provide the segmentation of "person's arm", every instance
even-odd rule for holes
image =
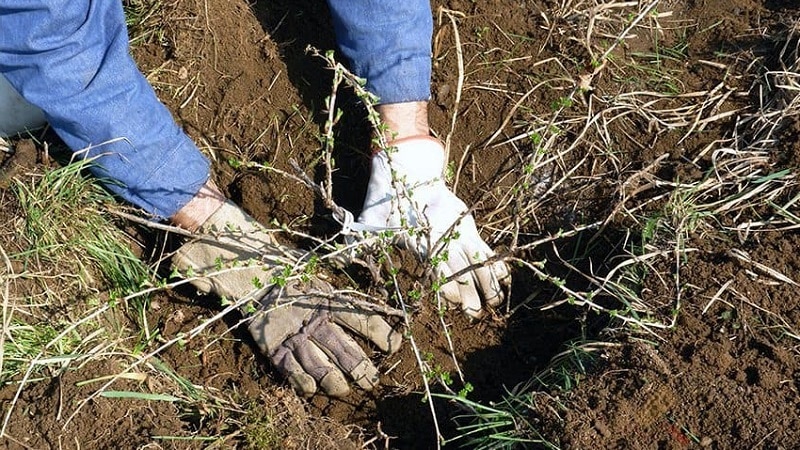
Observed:
[[[161,103],[131,58],[121,2],[77,0],[23,1],[8,0],[0,5],[0,70],[25,99],[41,108],[52,127],[69,147],[86,158],[93,158],[92,171],[108,188],[125,200],[160,218],[172,217],[197,194],[209,177],[209,162],[175,122],[166,107]]]
[[[329,0],[338,47],[350,63],[351,69],[357,76],[366,79],[368,91],[379,97],[378,112],[387,128],[387,140],[429,134],[427,103],[430,97],[432,17],[429,0],[412,0],[404,2]]]
[[[130,57],[124,19],[120,1],[59,0],[25,2],[8,0],[0,6],[0,71],[28,101],[40,107],[55,130],[70,148],[94,159],[93,172],[106,181],[106,186],[129,202],[189,230],[207,234],[205,238],[184,243],[172,259],[173,266],[180,271],[199,274],[190,280],[196,287],[244,304],[248,299],[257,312],[243,304],[241,311],[249,317],[248,328],[257,345],[300,393],[308,396],[321,389],[333,396],[344,396],[350,391],[348,379],[369,390],[378,382],[378,370],[350,334],[359,335],[372,341],[380,349],[392,353],[400,347],[403,336],[383,319],[387,313],[358,307],[353,300],[336,294],[330,285],[313,275],[286,279],[281,257],[293,268],[300,263],[296,253],[275,243],[270,234],[235,204],[227,200],[209,180],[209,163],[172,119]],[[274,277],[285,277],[282,286],[272,285]]]
[[[334,28],[339,49],[349,61],[353,72],[367,81],[367,90],[380,97],[380,104],[393,104],[411,102],[426,102],[430,99],[432,15],[429,0],[388,1],[376,0],[329,0]]]
[[[391,156],[382,151],[373,156],[371,174],[363,209],[358,222],[373,227],[398,228],[402,225],[428,229],[429,240],[405,236],[404,243],[420,256],[431,257],[434,252],[445,256],[435,269],[440,276],[449,277],[460,274],[441,288],[443,296],[451,303],[458,305],[471,317],[483,315],[483,305],[495,306],[504,299],[503,286],[510,283],[509,269],[503,261],[486,263],[495,254],[483,240],[466,205],[449,190],[441,177],[446,164],[442,142],[429,137],[427,105],[430,97],[432,20],[429,0],[398,2],[370,0],[329,0],[338,45],[356,75],[366,79],[366,88],[380,99],[377,109],[387,129],[385,133],[390,147],[395,148]],[[414,193],[406,196],[396,191],[397,183],[404,179],[405,189]]]

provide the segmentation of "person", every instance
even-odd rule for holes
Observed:
[[[368,390],[378,382],[378,371],[350,333],[368,338],[384,352],[397,351],[403,336],[387,322],[383,312],[340,300],[329,285],[317,277],[280,280],[273,269],[287,252],[256,221],[222,194],[210,177],[210,163],[177,124],[138,69],[129,52],[122,2],[81,0],[5,0],[0,7],[0,72],[23,98],[43,111],[45,119],[65,143],[84,158],[92,158],[91,171],[117,196],[151,214],[190,231],[213,232],[214,239],[189,240],[176,252],[172,263],[179,269],[209,276],[194,277],[195,286],[229,299],[251,298],[257,307],[247,326],[257,344],[300,394],[311,395],[320,389],[332,396],[345,396],[351,390],[347,379]],[[429,134],[427,104],[430,97],[432,17],[429,1],[377,2],[362,0],[328,0],[338,47],[349,62],[353,72],[366,80],[366,88],[380,99],[377,107],[391,151],[382,150],[373,156],[366,198],[357,222],[372,229],[413,226],[426,228],[430,239],[405,239],[405,244],[422,257],[433,255],[438,242],[448,256],[436,267],[440,276],[455,278],[440,288],[444,297],[472,317],[480,317],[486,305],[498,305],[504,298],[504,286],[511,281],[508,268],[503,261],[486,261],[495,254],[480,236],[466,205],[448,189],[441,176],[445,164],[442,144]],[[233,264],[238,261],[267,261],[263,264]]]

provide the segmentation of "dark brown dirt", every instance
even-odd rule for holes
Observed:
[[[657,335],[614,332],[619,323],[572,305],[539,310],[562,294],[524,269],[516,270],[509,307],[526,304],[509,317],[472,323],[454,312],[445,316],[464,378],[476,388],[468,397],[489,404],[541,371],[572,341],[590,340],[614,342],[597,354],[572,389],[538,385],[526,412],[545,438],[563,448],[723,449],[744,448],[792,449],[800,447],[800,360],[797,340],[780,331],[800,325],[800,305],[794,285],[774,282],[726,253],[737,247],[794,279],[800,279],[797,231],[761,234],[740,245],[721,231],[691,237],[685,246],[698,248],[682,269],[681,282],[686,288],[676,326]],[[164,26],[163,38],[152,37],[134,50],[135,58],[179,121],[214,162],[215,178],[230,196],[264,224],[274,220],[315,235],[332,234],[338,229],[310,190],[275,173],[241,167],[235,161],[259,161],[289,172],[292,158],[309,174],[318,175],[319,136],[331,78],[322,61],[307,55],[305,47],[334,48],[325,2],[210,0],[167,2],[154,19]],[[592,57],[581,44],[578,15],[548,22],[562,2],[436,0],[432,6],[461,12],[458,29],[467,68],[450,159],[466,161],[457,191],[462,198],[479,206],[474,213],[479,224],[492,223],[485,233],[503,228],[494,204],[517,182],[513,164],[536,149],[529,139],[501,146],[483,146],[505,122],[496,143],[527,131],[524,126],[550,114],[577,76],[592,72]],[[372,446],[383,447],[386,433],[390,448],[434,448],[433,418],[421,394],[421,376],[410,347],[391,357],[374,355],[386,374],[377,393],[357,393],[342,402],[320,396],[301,402],[281,389],[282,381],[241,331],[233,329],[239,318],[231,317],[182,347],[170,347],[160,358],[183,377],[234,403],[285,411],[309,425],[275,443],[276,448],[340,447],[375,436]],[[247,446],[236,427],[244,430],[256,419],[237,409],[178,409],[169,403],[98,398],[66,426],[60,413],[93,391],[91,387],[76,388],[74,383],[119,371],[99,361],[30,386],[17,404],[6,446],[13,448],[138,448],[154,442],[152,436],[232,436],[223,446]],[[707,145],[732,133],[736,116],[717,122],[681,142],[685,129],[655,131],[641,116],[611,124],[609,149],[581,148],[579,158],[593,158],[572,175],[575,181],[543,200],[534,217],[523,217],[520,244],[580,224],[606,219],[618,205],[659,195],[654,187],[628,197],[622,183],[664,154],[669,155],[651,174],[665,180],[699,180],[710,164],[710,155],[690,162]],[[768,0],[663,1],[657,10],[672,13],[670,24],[687,24],[684,37],[674,29],[664,30],[662,46],[688,43],[687,59],[665,61],[664,73],[674,73],[686,92],[712,89],[721,83],[738,92],[748,92],[753,78],[738,72],[748,61],[721,71],[699,61],[747,50],[758,56],[774,53],[777,44],[766,37],[800,18],[800,8]],[[620,243],[633,224],[615,215],[597,237],[591,231],[518,255],[530,261],[547,261],[546,268],[578,291],[588,283],[558,258],[574,254],[573,268],[603,272],[624,249]],[[370,132],[357,101],[345,91],[339,105],[348,112],[337,130],[335,197],[341,205],[358,212],[365,190]],[[432,128],[443,136],[449,130],[459,78],[453,27],[445,15],[435,26]],[[214,311],[215,298],[199,298],[188,289],[153,298],[148,315],[164,340],[197,326]],[[455,391],[461,388],[436,310],[426,296],[416,307],[413,332],[421,351],[453,376]],[[602,104],[621,92],[665,88],[664,80],[602,75],[580,101]],[[783,128],[772,158],[778,168],[796,168],[800,159],[800,121]],[[437,400],[439,424],[446,438],[456,436],[458,407]],[[613,53],[618,58],[636,58],[653,45],[646,37],[630,38]],[[641,292],[650,299],[672,299],[676,292],[652,280]],[[363,271],[351,269],[348,274],[360,289],[379,294]],[[404,265],[403,288],[422,287],[414,264]],[[754,98],[736,94],[718,112],[750,107]],[[203,442],[169,440],[156,443],[166,449],[203,447]],[[557,138],[569,143],[580,130],[566,127]],[[498,249],[511,245],[509,234],[496,233]],[[4,409],[13,394],[9,385],[0,391]],[[534,90],[522,107],[513,107],[528,90]],[[538,88],[542,79],[569,79]],[[557,179],[564,164],[546,168]],[[160,245],[152,244],[143,252],[150,255]]]
[[[5,449],[74,447],[76,442],[80,442],[81,447],[98,448],[134,448],[142,446],[152,441],[152,436],[174,434],[175,418],[178,412],[170,403],[135,401],[99,397],[87,404],[75,419],[67,424],[67,420],[79,400],[84,399],[96,389],[93,383],[78,388],[75,383],[84,382],[98,376],[113,375],[124,369],[109,361],[95,361],[90,364],[45,381],[33,383],[23,390],[18,403],[21,407],[10,423],[8,433],[14,440],[4,439]],[[142,388],[133,383],[121,381],[114,386],[118,390],[137,390]],[[4,389],[2,401],[5,406],[10,404],[16,389]],[[58,431],[59,423],[68,425],[69,432],[63,434]],[[69,437],[78,436],[78,441]]]
[[[655,346],[644,343],[632,343],[607,355],[608,363],[571,395],[573,407],[565,419],[571,426],[565,440],[565,448],[586,448],[603,441],[605,448],[794,448],[799,444],[795,429],[800,423],[798,388],[798,356],[785,337],[776,332],[773,313],[784,316],[791,324],[797,324],[797,304],[793,288],[772,284],[747,274],[739,262],[717,255],[710,256],[689,264],[686,282],[699,287],[689,299],[675,329],[664,335],[664,341]],[[769,258],[781,268],[797,264],[794,254],[782,254],[781,248],[796,248],[798,236],[769,235],[758,245],[758,255]],[[725,296],[705,309],[722,285],[731,279],[739,295]],[[754,310],[745,304],[758,302],[765,310]]]

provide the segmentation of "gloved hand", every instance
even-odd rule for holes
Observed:
[[[439,140],[427,136],[400,139],[394,142],[388,154],[383,150],[372,158],[371,174],[363,209],[357,221],[371,228],[385,227],[395,229],[404,227],[429,228],[429,240],[420,237],[418,232],[413,236],[403,236],[401,243],[422,257],[434,257],[441,251],[444,261],[438,263],[436,270],[439,275],[448,277],[474,264],[482,263],[495,254],[479,235],[473,218],[465,204],[449,190],[442,178],[444,163],[444,148]],[[486,264],[456,278],[442,287],[442,295],[452,304],[459,305],[468,316],[477,318],[483,314],[482,301],[488,306],[495,306],[503,302],[504,294],[502,286],[510,284],[509,269],[503,261]]]
[[[300,264],[300,253],[281,246],[252,218],[229,200],[208,219],[201,229],[205,233],[201,238],[184,244],[173,257],[173,266],[184,273],[190,270],[199,275],[208,274],[191,281],[199,289],[235,301],[252,299],[256,311],[251,314],[252,308],[242,307],[243,312],[251,315],[248,329],[261,350],[267,355],[278,370],[285,375],[298,392],[304,395],[313,395],[319,386],[329,395],[339,397],[347,395],[350,390],[345,374],[366,390],[378,384],[378,370],[345,329],[370,340],[383,351],[391,353],[399,349],[403,337],[383,317],[400,312],[360,302],[334,293],[330,285],[314,275],[286,275],[282,269]]]

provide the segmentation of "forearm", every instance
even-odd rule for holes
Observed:
[[[367,89],[379,97],[381,105],[408,102],[427,102],[430,97],[432,19],[429,0],[388,1],[374,0],[329,0],[335,30],[340,51],[349,59],[353,73],[367,80]]]
[[[177,125],[168,111],[159,101],[129,55],[127,33],[120,1],[61,0],[57,1],[25,2],[5,1],[0,9],[0,70],[26,99],[43,109],[51,125],[68,146],[86,158],[94,158],[92,173],[106,181],[107,187],[127,201],[161,217],[171,217],[195,195],[208,178],[209,163]]]

